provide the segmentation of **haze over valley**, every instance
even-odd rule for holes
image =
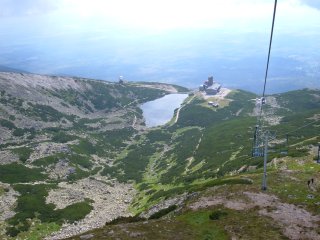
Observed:
[[[172,83],[192,88],[198,87],[200,81],[213,74],[215,78],[227,87],[238,88],[260,93],[263,84],[271,24],[272,1],[263,0],[257,1],[250,0],[242,1],[231,0],[227,1],[192,1],[188,2],[178,1],[163,1],[153,4],[140,0],[133,4],[126,1],[111,1],[107,3],[101,0],[87,1],[51,1],[9,1],[1,0],[0,5],[0,32],[1,36],[0,49],[0,65],[42,74],[76,76],[113,81],[117,81],[120,74],[130,81],[154,81]],[[318,1],[302,0],[286,0],[279,1],[270,67],[268,93],[280,92],[307,87],[319,87],[320,51],[320,25],[320,14]]]

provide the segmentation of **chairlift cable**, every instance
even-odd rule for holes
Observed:
[[[280,135],[278,135],[278,137],[280,136],[284,136],[290,134],[288,133],[292,133],[304,128],[309,126],[319,121],[320,121],[320,119],[319,119],[317,120],[316,120],[300,127],[296,129]],[[255,158],[256,156],[243,156],[238,158],[241,159],[243,158],[241,157],[247,157],[242,161],[247,161]],[[275,137],[271,138],[269,138],[269,141],[275,140],[277,138]],[[260,157],[262,157],[261,155]]]
[[[320,119],[318,119],[314,121],[299,127],[294,130],[284,133],[280,135],[277,136],[279,137],[283,136],[288,135],[297,131],[304,128],[309,126],[319,121],[320,121]],[[275,137],[271,138],[269,139],[272,140],[276,139],[276,137]]]
[[[277,4],[277,0],[275,0],[274,5],[273,17],[272,22],[270,38],[269,45],[267,62],[265,74],[263,91],[262,96],[260,100],[260,106],[259,113],[257,118],[257,122],[254,135],[254,141],[253,146],[254,144],[253,151],[253,155],[257,155],[258,156],[262,154],[256,149],[258,149],[261,141],[259,138],[260,138],[262,125],[261,122],[262,118],[263,106],[265,103],[265,96],[267,80],[268,76],[269,66],[271,51],[273,36],[274,28],[276,13]]]
[[[260,121],[262,113],[262,109],[263,103],[262,101],[264,101],[266,90],[267,79],[268,77],[269,67],[271,52],[273,37],[274,27],[276,14],[277,4],[277,0],[275,0],[274,7],[272,23],[270,37],[268,53],[267,63],[266,68],[264,82],[263,91],[261,101],[260,112],[259,117],[259,121]]]
[[[276,12],[277,4],[277,0],[275,0],[273,16],[271,31],[271,33],[269,45],[268,57],[267,61],[267,65],[265,75],[264,85],[263,92],[262,96],[265,97],[266,86],[268,74],[269,66],[270,57],[271,53],[272,42],[273,38],[274,27]]]
[[[294,130],[287,132],[277,136],[277,137],[281,136],[285,136],[297,131],[304,128],[309,126],[319,121],[320,121],[320,119],[318,119],[314,121],[299,127]],[[247,161],[248,160],[256,158],[254,157],[256,156],[251,156],[249,157],[244,159],[243,161]],[[276,136],[275,136],[271,138],[269,138],[269,141],[275,140],[276,138]]]

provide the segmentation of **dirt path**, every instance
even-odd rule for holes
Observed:
[[[136,115],[134,115],[134,119],[132,124],[132,128],[134,128],[137,121],[137,119]]]
[[[176,124],[179,118],[180,111],[182,107],[180,107],[177,111],[175,122]]]
[[[188,102],[180,106],[182,107],[178,108],[175,121],[174,123],[178,123],[177,122],[179,118],[180,110],[185,106],[188,104],[194,99],[195,95],[189,99]]]
[[[200,145],[202,140],[203,135],[203,133],[199,139],[198,143],[194,151],[193,152],[193,156],[188,158],[187,160],[187,164],[185,168],[185,170],[183,174],[187,174],[191,169],[189,169],[191,165],[194,160],[194,157],[193,157],[196,153],[196,152],[198,149]]]

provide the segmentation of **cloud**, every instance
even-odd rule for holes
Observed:
[[[24,1],[18,0],[0,0],[0,17],[13,17],[28,16],[32,16],[46,14],[55,10],[59,7],[60,0],[45,0],[47,1],[39,0],[22,0]]]
[[[313,8],[315,8],[319,10],[320,10],[320,1],[318,0],[301,0],[301,3],[309,6]]]

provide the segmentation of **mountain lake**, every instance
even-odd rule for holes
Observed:
[[[145,103],[140,106],[143,112],[143,115],[146,121],[146,126],[149,127],[154,127],[163,125],[170,121],[173,116],[174,112],[175,109],[180,107],[183,102],[188,96],[188,94],[170,94],[161,98],[151,101]]]

